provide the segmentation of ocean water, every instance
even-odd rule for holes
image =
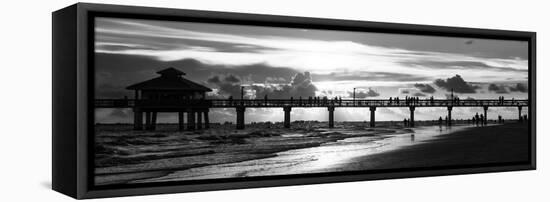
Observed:
[[[455,126],[451,127],[429,126],[423,126],[412,129],[378,128],[374,130],[360,127],[345,127],[332,129],[319,127],[312,131],[277,131],[282,133],[279,138],[293,140],[326,135],[322,137],[339,136],[343,137],[332,141],[321,141],[319,145],[276,152],[268,157],[227,163],[222,163],[172,171],[163,176],[131,180],[126,183],[139,183],[173,181],[208,179],[228,178],[258,176],[281,175],[312,173],[317,173],[339,167],[339,170],[346,170],[345,165],[354,158],[396,150],[407,146],[424,143],[443,135],[448,135],[454,132],[465,129],[472,126]]]

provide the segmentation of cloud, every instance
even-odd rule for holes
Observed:
[[[528,91],[528,90],[527,86],[521,83],[518,83],[514,86],[509,88],[511,92],[512,91],[515,92],[520,92],[524,93]]]
[[[436,91],[431,85],[427,84],[420,84],[416,83],[418,84],[414,84],[414,88],[415,87],[422,92],[427,93],[434,93]]]
[[[370,88],[367,89],[369,90],[363,91],[357,91],[356,89],[355,97],[358,98],[362,99],[363,98],[374,97],[378,97],[380,95],[379,93],[375,91]],[[353,97],[353,92],[349,92],[348,91],[349,97]]]
[[[425,97],[426,95],[422,93],[418,92],[417,92],[413,94],[413,96],[420,97]]]
[[[240,80],[237,76],[231,74],[227,76],[226,76],[224,80],[229,83],[237,83],[241,82],[241,78]]]
[[[398,93],[403,94],[409,94],[411,89],[405,88],[401,88],[397,90],[400,92]]]
[[[440,70],[443,69],[471,70],[485,70],[513,72],[521,73],[525,73],[529,70],[527,68],[523,68],[523,66],[516,64],[519,61],[507,61],[501,60],[500,63],[505,63],[509,66],[512,65],[516,66],[516,67],[508,67],[491,65],[486,62],[474,61],[461,60],[451,61],[441,61],[437,60],[425,59],[420,60],[416,59],[417,60],[409,60],[401,61],[400,63],[408,66],[412,66],[416,68],[423,68]],[[521,66],[519,69],[517,66]]]
[[[499,94],[504,94],[509,93],[507,89],[506,89],[504,85],[490,84],[488,88],[489,91],[492,91]]]
[[[198,83],[203,83],[210,87],[215,87],[214,83],[222,81],[226,77],[220,78],[213,77],[212,75],[233,75],[241,79],[246,78],[246,82],[259,83],[263,83],[267,81],[280,80],[276,83],[287,83],[284,78],[290,78],[299,72],[291,68],[281,67],[275,67],[261,63],[248,65],[236,66],[208,64],[195,59],[188,59],[173,61],[160,61],[152,57],[135,55],[116,54],[104,53],[95,53],[95,60],[96,76],[95,85],[95,94],[97,98],[120,98],[124,96],[133,97],[133,92],[124,89],[130,85],[160,76],[154,72],[170,67],[174,67],[186,73],[185,78]],[[237,82],[233,77],[227,77],[228,81]]]
[[[464,42],[466,45],[470,45],[474,43],[474,40],[468,40]]]
[[[262,98],[267,95],[268,98],[277,99],[287,99],[291,97],[297,98],[300,97],[304,97],[315,96],[315,92],[317,91],[317,87],[313,84],[311,76],[309,72],[305,72],[303,73],[298,73],[291,77],[290,82],[285,84],[275,83],[268,83],[266,79],[265,84],[257,85],[259,84],[246,84],[245,89],[245,97],[252,98]],[[227,74],[225,75],[215,75],[210,77],[207,81],[211,84],[215,85],[217,92],[213,97],[218,98],[225,98],[232,96],[235,98],[240,98],[241,94],[241,87],[247,79],[231,74]]]
[[[314,74],[325,74],[329,72],[355,72],[367,70],[371,72],[393,72],[414,74],[414,77],[392,77],[388,74],[385,81],[429,81],[435,79],[431,71],[415,71],[421,68],[428,68],[432,65],[441,70],[441,66],[450,68],[467,70],[478,68],[495,72],[499,70],[513,71],[527,71],[527,60],[521,58],[525,51],[516,51],[527,45],[514,43],[518,48],[505,54],[499,52],[508,52],[506,48],[495,48],[491,46],[490,52],[480,48],[476,45],[474,50],[457,48],[455,42],[462,43],[468,39],[446,39],[440,42],[437,38],[425,37],[383,36],[381,41],[378,34],[353,33],[338,33],[310,30],[307,36],[295,29],[266,28],[245,26],[228,26],[211,24],[105,18],[98,18],[96,29],[96,52],[149,56],[163,62],[183,61],[185,59],[194,59],[209,65],[224,67],[233,67],[260,64],[275,67],[290,67],[299,72],[308,71]],[[367,76],[363,79],[380,81],[385,79]],[[504,55],[519,56],[517,60],[512,57],[498,57]],[[314,76],[315,81],[324,81],[324,78]],[[491,70],[488,65],[503,68]],[[481,80],[475,76],[468,77],[472,80]],[[464,64],[472,61],[482,63],[472,64]],[[399,43],[402,39],[412,43]],[[423,43],[424,39],[431,43]],[[476,44],[481,40],[476,38]],[[283,78],[290,78],[287,74]],[[203,73],[209,73],[206,69]],[[429,63],[435,61],[434,65]],[[517,77],[515,73],[512,77]]]
[[[458,74],[453,77],[445,79],[447,80],[439,79],[435,80],[434,83],[435,85],[448,91],[452,90],[456,93],[476,93],[476,89],[480,87],[469,84],[459,75]]]
[[[216,75],[214,76],[213,76],[207,79],[207,82],[210,83],[214,84],[218,84],[222,82],[220,78],[220,76]]]
[[[410,81],[426,81],[431,80],[430,77],[419,75],[409,74],[405,73],[389,72],[372,72],[358,71],[353,73],[339,72],[334,72],[327,74],[313,74],[312,77],[317,81],[339,81],[343,80],[352,81],[401,81],[405,82]]]
[[[214,75],[207,79],[207,82],[216,86],[217,92],[217,94],[213,97],[217,97],[219,96],[223,97],[227,97],[231,96],[235,98],[240,98],[241,94],[241,79],[237,76],[230,74],[226,74],[228,75]]]
[[[317,87],[313,84],[311,75],[308,71],[303,73],[296,73],[291,79],[290,83],[286,84],[269,84],[261,86],[257,85],[252,86],[256,93],[256,98],[262,98],[267,95],[269,98],[282,99],[287,99],[291,97],[296,98],[302,97],[303,98],[316,95]]]

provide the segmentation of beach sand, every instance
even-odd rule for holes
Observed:
[[[528,137],[529,136],[527,124],[513,123],[508,124],[469,128],[446,135],[440,136],[435,139],[426,141],[423,143],[405,147],[401,149],[392,151],[355,158],[340,166],[321,170],[318,172],[333,172],[355,170],[389,169],[398,168],[411,168],[460,165],[514,162],[528,161],[529,156]]]

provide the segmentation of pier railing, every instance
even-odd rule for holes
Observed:
[[[278,99],[212,99],[190,100],[145,100],[123,99],[96,99],[93,105],[97,108],[122,108],[143,107],[169,107],[214,108],[231,108],[236,107],[259,108],[286,107],[304,107],[308,108],[315,107],[450,107],[506,107],[529,106],[529,100],[522,100],[508,99],[504,100],[492,99],[459,100],[437,99],[425,99],[413,101],[370,99]]]

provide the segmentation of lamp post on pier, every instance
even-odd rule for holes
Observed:
[[[355,100],[355,92],[356,88],[353,88],[353,105],[355,106],[356,105]]]

